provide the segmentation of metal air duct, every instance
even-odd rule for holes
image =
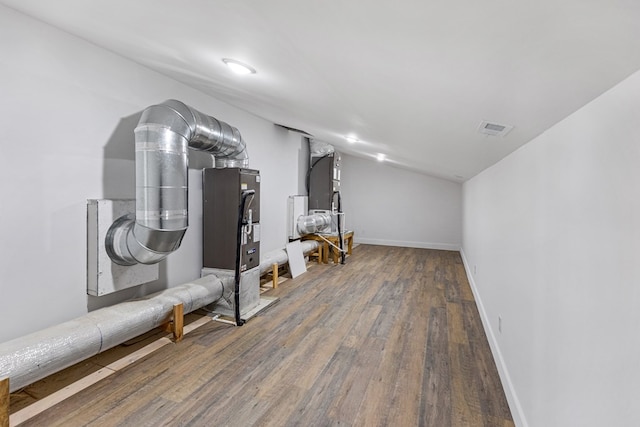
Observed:
[[[185,314],[216,301],[222,297],[225,289],[232,290],[233,277],[221,279],[212,275],[136,300],[129,301],[94,311],[75,319],[17,339],[0,344],[0,377],[10,377],[10,387],[12,392],[56,372],[149,331],[161,325],[169,320],[174,304],[183,303]],[[230,298],[231,294],[227,291],[225,298]]]
[[[332,218],[330,214],[326,213],[315,213],[315,214],[304,216],[300,216],[297,220],[297,232],[301,235],[316,233],[320,232],[328,227],[331,227]]]
[[[209,152],[215,157],[216,168],[237,167],[244,168],[248,166],[248,156],[245,144],[238,129],[214,118],[203,114],[179,101],[170,100],[149,107],[143,112],[135,131],[136,175],[136,213],[124,216],[114,222],[107,235],[106,248],[112,261],[122,265],[151,264],[159,262],[178,249],[188,226],[188,148]]]

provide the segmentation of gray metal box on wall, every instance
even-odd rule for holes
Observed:
[[[122,199],[118,200],[105,200],[89,199],[87,203],[87,294],[95,296],[101,296],[156,280],[159,276],[159,264],[150,265],[138,264],[131,266],[124,266],[113,263],[105,248],[105,241],[107,233],[114,221],[124,215],[135,212],[135,200]]]
[[[203,170],[203,267],[212,268],[235,270],[237,247],[237,237],[238,217],[242,194],[243,190],[254,190],[255,194],[249,203],[248,198],[244,218],[245,222],[251,221],[252,225],[248,231],[242,234],[241,255],[241,270],[248,270],[260,265],[260,176],[257,170],[238,168],[230,168],[218,169],[211,168]]]
[[[312,157],[310,165],[311,167],[309,175],[309,191],[308,210],[319,210],[332,211],[333,196],[336,191],[340,191],[341,157],[339,153],[335,152],[328,155],[320,157]]]

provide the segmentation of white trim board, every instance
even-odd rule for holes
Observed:
[[[354,236],[354,243],[388,246],[393,246],[415,248],[430,249],[454,251],[460,251],[460,244],[440,243],[426,242],[404,241],[388,240],[380,239],[358,238]]]
[[[507,367],[503,358],[495,335],[492,329],[480,295],[473,278],[472,273],[465,256],[463,249],[459,249],[466,273],[480,316],[499,374],[512,415],[516,426],[528,427],[527,421],[509,374]]]

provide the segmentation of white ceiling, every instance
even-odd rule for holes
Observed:
[[[289,0],[0,0],[3,4],[51,24],[270,121],[303,130],[347,153],[372,157],[385,152],[391,164],[456,181],[468,179],[538,135],[640,68],[640,0],[325,0],[321,1]],[[485,136],[476,131],[483,119],[515,126],[506,137]],[[220,59],[234,58],[252,65],[258,74],[246,76],[232,75]],[[353,134],[361,141],[350,145],[344,137]]]

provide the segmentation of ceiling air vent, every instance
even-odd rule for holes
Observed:
[[[478,132],[485,134],[496,136],[500,136],[505,137],[513,128],[513,126],[495,123],[496,122],[483,121],[478,128]]]

